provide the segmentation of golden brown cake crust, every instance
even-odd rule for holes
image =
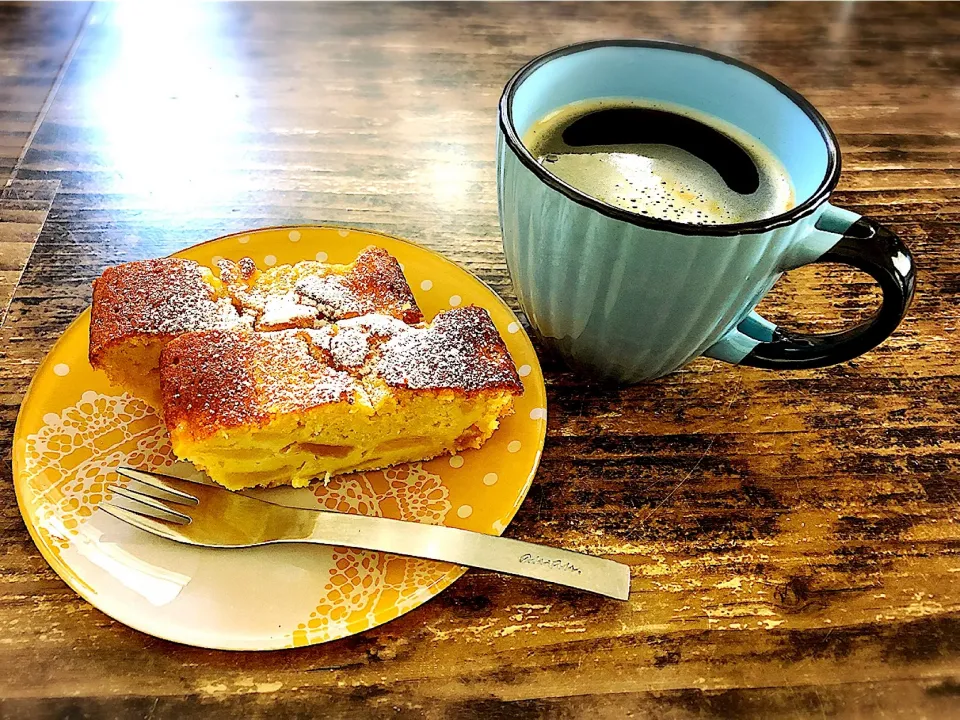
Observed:
[[[468,392],[495,389],[521,393],[523,388],[513,361],[488,312],[478,306],[466,306],[439,313],[429,328],[419,331],[399,332],[380,346],[373,370],[390,386],[414,389],[447,389]]]
[[[385,250],[371,245],[363,251],[357,258],[352,272],[345,277],[345,285],[355,297],[357,303],[356,316],[377,312],[391,315],[409,324],[419,323],[423,320],[423,316],[397,260]]]
[[[115,343],[140,336],[168,340],[187,332],[237,327],[254,322],[263,310],[263,298],[250,309],[243,300],[258,293],[258,277],[264,276],[249,257],[236,262],[222,261],[220,267],[223,284],[196,262],[177,258],[163,258],[128,263],[105,269],[101,277],[94,281],[90,338],[90,361],[98,368],[104,351]],[[371,246],[364,250],[351,265],[341,266],[307,263],[286,267],[286,271],[302,269],[303,275],[296,290],[308,304],[317,307],[313,312],[321,320],[336,320],[380,312],[411,324],[422,321],[422,315],[397,260],[381,248]],[[268,286],[262,290],[269,293],[272,289]],[[242,311],[252,316],[242,318]]]
[[[421,322],[423,318],[422,314],[397,260],[382,248],[371,246],[361,252],[353,264],[346,266],[347,270],[343,273],[331,272],[307,275],[296,281],[295,290],[299,295],[318,306],[322,315],[331,320],[339,320],[375,313],[389,315],[409,324]],[[303,265],[297,264],[293,270],[297,270]]]
[[[220,277],[238,310],[251,316],[256,330],[268,331],[293,327],[314,327],[325,323],[375,313],[385,314],[411,324],[422,321],[422,314],[397,260],[382,248],[371,246],[361,252],[353,263],[345,265],[306,261],[290,265],[279,265],[259,272],[250,258],[243,258],[236,262],[224,260],[219,261]],[[287,314],[302,317],[298,320],[284,320]]]
[[[103,353],[112,344],[135,336],[162,337],[167,338],[195,330],[229,327],[239,322],[239,315],[229,303],[217,297],[214,287],[204,279],[200,264],[193,261],[173,258],[162,258],[128,263],[108,268],[94,281],[90,336],[90,361],[96,368]]]
[[[160,361],[164,419],[169,429],[182,426],[194,437],[208,436],[220,429],[261,424],[276,414],[295,412],[334,402],[355,402],[360,388],[350,376],[314,356],[308,337],[296,332],[260,333],[245,331],[206,331],[186,334],[171,341],[163,350]]]
[[[184,334],[169,343],[160,356],[161,387],[165,420],[169,429],[179,428],[194,437],[205,437],[219,429],[262,424],[275,414],[301,412],[328,403],[341,401],[354,402],[363,395],[364,382],[381,381],[388,387],[422,391],[451,391],[465,395],[498,389],[517,395],[524,391],[513,362],[488,313],[480,307],[468,306],[440,313],[430,326],[410,327],[381,314],[351,319],[317,330],[295,330],[267,333],[244,331],[215,331]]]

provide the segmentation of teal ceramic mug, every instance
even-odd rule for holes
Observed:
[[[916,274],[910,252],[895,235],[874,221],[828,203],[841,171],[836,138],[824,119],[806,99],[765,73],[729,57],[691,47],[655,41],[615,40],[583,43],[548,52],[520,69],[507,84],[499,104],[498,159],[498,202],[506,261],[522,308],[545,346],[589,376],[630,383],[660,377],[703,355],[733,363],[779,369],[820,367],[849,360],[875,347],[896,329],[912,300]],[[756,137],[779,158],[793,182],[797,202],[791,210],[762,221],[724,225],[695,225],[657,219],[619,209],[576,190],[538,163],[520,140],[530,126],[547,114],[570,103],[600,98],[636,98],[678,104],[722,119]],[[808,335],[782,331],[752,311],[783,272],[814,262],[841,262],[868,272],[882,287],[882,307],[866,322],[838,333]]]

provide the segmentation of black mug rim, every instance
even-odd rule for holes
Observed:
[[[613,39],[575,43],[552,50],[533,59],[518,70],[505,85],[498,107],[499,124],[507,145],[517,158],[545,184],[572,200],[609,217],[641,227],[683,235],[728,237],[764,233],[774,229],[786,227],[815,212],[830,195],[837,183],[840,175],[841,161],[837,138],[827,122],[811,103],[798,92],[764,71],[731,57],[705,49],[674,42],[638,39]],[[755,75],[783,94],[805,113],[820,133],[827,150],[827,167],[824,176],[815,192],[798,205],[783,213],[758,221],[721,225],[698,225],[665,220],[633,213],[596,199],[570,185],[548,171],[535,159],[519,138],[514,124],[512,106],[515,93],[520,84],[534,71],[553,59],[600,47],[632,47],[653,48],[699,55],[731,65]]]

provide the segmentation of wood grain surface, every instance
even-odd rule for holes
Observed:
[[[0,180],[6,181],[25,147],[36,122],[68,56],[90,7],[90,3],[45,3],[41,5],[22,2],[0,4]]]
[[[0,325],[3,320],[14,290],[35,242],[58,184],[54,181],[14,183],[17,167],[47,106],[73,48],[91,4],[82,2],[33,5],[18,2],[0,4]]]
[[[90,3],[46,3],[42,5],[17,2],[0,4],[0,186],[6,181],[20,158],[38,118],[68,56],[90,7]]]
[[[450,717],[455,718],[960,717],[960,381],[957,370],[960,251],[960,4],[831,4],[290,4],[97,6],[16,176],[57,191],[0,333],[0,711],[2,717]],[[508,535],[599,554],[632,564],[632,599],[621,603],[482,572],[471,572],[435,600],[384,627],[327,645],[273,653],[223,653],[179,646],[137,633],[110,620],[72,593],[44,563],[19,518],[10,476],[10,440],[20,399],[45,352],[90,298],[90,281],[108,264],[158,255],[243,228],[303,221],[371,227],[414,240],[468,267],[516,305],[500,247],[495,192],[494,133],[498,93],[513,71],[539,52],[577,40],[623,36],[655,37],[701,45],[751,62],[797,88],[818,106],[841,138],[844,170],[834,203],[883,220],[910,244],[920,269],[917,298],[906,321],[888,343],[851,363],[820,370],[776,374],[701,360],[660,381],[624,389],[594,385],[545,358],[550,414],[541,470]],[[865,277],[825,265],[791,274],[764,303],[762,311],[783,324],[835,329],[871,311],[877,297]],[[0,29],[0,56],[18,56],[10,34]]]

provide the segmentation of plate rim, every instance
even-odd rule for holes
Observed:
[[[427,604],[464,575],[469,568],[454,565],[448,573],[421,588],[420,592],[433,592],[429,597],[386,619],[380,619],[375,612],[373,624],[363,630],[291,647],[287,641],[289,634],[264,636],[265,641],[254,644],[223,645],[214,643],[194,642],[170,636],[162,629],[147,629],[136,619],[126,619],[120,610],[104,610],[96,599],[99,592],[86,584],[67,563],[48,548],[39,536],[26,510],[25,486],[21,478],[24,473],[22,453],[26,443],[22,427],[24,411],[34,390],[37,379],[48,366],[52,354],[64,335],[89,317],[91,308],[88,304],[60,333],[35,370],[20,402],[12,436],[11,459],[12,478],[18,510],[31,539],[50,568],[72,590],[95,609],[115,621],[146,635],[185,646],[234,652],[296,651],[302,648],[329,643],[368,632]],[[533,357],[549,417],[545,380],[536,347],[517,315],[495,289],[474,273],[437,251],[409,240],[376,230],[343,225],[319,224],[295,224],[266,226],[232,233],[201,241],[162,257],[177,257],[186,252],[213,243],[263,232],[301,229],[345,231],[378,236],[424,251],[455,267],[480,283],[513,318],[533,349]],[[539,429],[536,453],[525,483],[501,528],[495,532],[498,537],[508,528],[526,499],[538,471],[546,438],[547,423],[545,419]],[[394,606],[380,611],[381,616],[395,610]]]

